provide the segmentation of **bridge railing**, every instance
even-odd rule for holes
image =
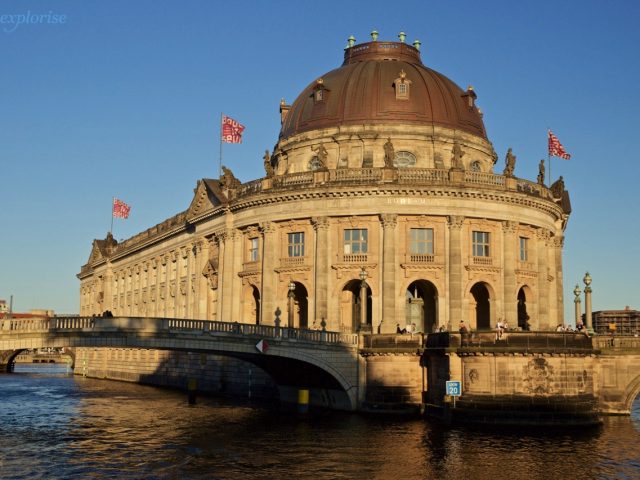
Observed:
[[[558,332],[503,332],[499,339],[496,332],[471,332],[466,334],[454,333],[449,332],[428,334],[425,344],[425,348],[458,348],[483,349],[509,349],[523,351],[540,349],[549,350],[559,349],[566,350],[593,350],[592,338],[580,333]]]
[[[0,319],[0,335],[20,333],[41,333],[45,332],[56,333],[79,331],[108,332],[142,332],[173,333],[186,332],[198,334],[211,333],[217,333],[293,340],[320,343],[358,345],[358,335],[320,330],[285,328],[275,326],[203,320],[137,317],[85,317],[73,316],[32,319]]]
[[[606,336],[602,335],[593,337],[593,342],[594,348],[601,350],[619,350],[634,349],[640,351],[640,337],[632,336],[621,336],[623,335]]]
[[[377,349],[389,351],[411,351],[419,349],[424,345],[424,334],[420,333],[413,334],[387,334],[365,335],[363,338],[363,342],[362,347],[365,349]]]
[[[182,331],[195,331],[203,333],[207,332],[218,333],[223,333],[252,336],[264,338],[276,338],[323,343],[357,345],[358,339],[357,334],[349,334],[319,330],[298,329],[292,328],[285,328],[267,325],[248,324],[235,322],[225,322],[202,320],[194,320],[168,319],[168,329],[175,332]]]

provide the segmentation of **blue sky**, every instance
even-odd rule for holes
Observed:
[[[573,319],[572,289],[588,269],[592,276],[594,310],[640,306],[636,276],[640,262],[640,203],[636,189],[639,176],[637,138],[640,126],[636,88],[640,83],[640,2],[633,1],[375,2],[76,1],[69,2],[1,1],[0,7],[0,164],[2,175],[0,222],[0,299],[14,295],[14,311],[45,308],[68,314],[79,311],[79,282],[75,276],[89,255],[93,238],[103,238],[110,226],[110,201],[114,195],[133,205],[130,219],[115,221],[114,236],[125,239],[189,207],[197,179],[218,176],[218,118],[222,111],[246,124],[244,144],[225,146],[224,161],[244,182],[262,176],[263,150],[273,148],[279,131],[279,99],[291,102],[310,81],[340,65],[347,37],[353,33],[359,42],[366,41],[372,28],[380,31],[380,40],[396,40],[398,31],[407,31],[408,40],[421,39],[423,62],[463,86],[474,85],[488,134],[500,156],[500,170],[508,147],[517,155],[516,176],[535,180],[539,160],[546,157],[546,130],[550,127],[573,156],[570,161],[553,159],[552,176],[563,175],[574,208],[566,233],[564,267],[566,318]],[[64,21],[17,25],[4,15],[64,15]]]

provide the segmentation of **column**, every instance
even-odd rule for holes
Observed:
[[[319,325],[323,318],[327,324],[327,329],[332,330],[339,330],[338,319],[330,319],[328,314],[329,270],[329,221],[327,217],[312,217],[312,222],[315,232],[315,279],[314,283],[315,301],[315,324]]]
[[[563,283],[563,271],[562,254],[564,241],[564,237],[562,234],[558,234],[553,238],[554,242],[556,281],[556,307],[558,323],[564,323],[564,305],[563,298],[564,300]]]
[[[396,319],[397,315],[396,308],[396,262],[395,239],[397,220],[397,214],[382,214],[381,218],[383,229],[382,275],[382,309],[383,315],[380,324],[380,333],[395,333],[396,329]],[[375,325],[372,325],[373,333],[376,333]]]
[[[231,320],[232,287],[233,265],[233,245],[230,236],[230,230],[225,230],[216,235],[220,243],[220,274],[217,321],[230,322]]]
[[[592,297],[591,299],[592,290],[590,286],[592,280],[590,275],[587,271],[583,279],[585,286],[584,292],[585,296],[585,319],[587,331],[591,333],[593,332],[592,315]]]
[[[470,321],[470,319],[465,319],[462,310],[463,293],[462,282],[462,268],[463,270],[462,260],[461,229],[464,221],[464,216],[448,216],[449,238],[449,256],[448,260],[449,282],[449,321],[448,330],[457,326],[459,321],[462,320]]]
[[[230,236],[233,244],[232,253],[233,262],[229,264],[233,265],[230,284],[232,288],[231,319],[228,321],[246,322],[249,320],[243,316],[243,287],[241,278],[237,274],[243,270],[243,263],[245,258],[246,252],[244,241],[246,236],[240,231],[234,229]]]
[[[555,326],[550,324],[549,311],[549,283],[548,278],[549,274],[548,263],[548,254],[547,245],[550,235],[547,230],[541,228],[536,232],[537,244],[538,268],[538,320],[533,322],[534,329],[541,330],[553,330]]]
[[[275,269],[278,262],[281,256],[281,249],[278,248],[277,241],[277,225],[273,222],[263,222],[260,226],[262,237],[262,248],[261,252],[262,264],[262,273],[260,299],[261,301],[260,324],[274,325],[278,281]]]
[[[576,283],[576,286],[574,290],[574,294],[575,298],[574,297],[575,315],[575,325],[577,326],[583,323],[582,321],[581,314],[581,301],[580,297],[581,291],[578,285]]]
[[[209,242],[204,238],[199,240],[195,243],[196,255],[195,280],[196,295],[194,308],[195,312],[194,318],[201,319],[208,319],[208,314],[207,310],[208,302],[208,285],[209,283],[203,273],[205,266],[209,259]]]
[[[106,270],[104,277],[104,291],[103,289],[104,301],[103,299],[104,310],[113,311],[114,308],[113,303],[113,275],[111,263],[107,262]]]
[[[503,309],[504,319],[511,326],[518,326],[517,305],[517,298],[515,268],[518,260],[516,256],[517,240],[516,235],[518,223],[511,221],[502,221],[503,241]]]

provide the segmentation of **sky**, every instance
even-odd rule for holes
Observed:
[[[535,181],[539,159],[546,158],[546,131],[551,128],[572,156],[571,160],[552,159],[551,172],[554,179],[562,174],[574,208],[565,234],[564,273],[566,319],[573,319],[573,289],[588,270],[593,278],[593,309],[640,308],[636,274],[640,265],[640,203],[636,187],[640,174],[637,143],[640,127],[636,86],[640,85],[640,1],[418,1],[388,2],[234,1],[77,1],[0,1],[0,227],[0,300],[12,296],[15,313],[44,308],[60,313],[79,312],[79,281],[75,276],[89,257],[93,238],[104,238],[111,225],[111,197],[118,197],[132,206],[130,218],[114,222],[113,235],[124,240],[189,207],[198,178],[217,178],[219,155],[219,119],[222,111],[247,126],[242,145],[224,145],[224,161],[243,182],[263,176],[262,157],[266,148],[272,150],[280,130],[279,105],[281,97],[290,103],[307,84],[341,64],[347,38],[354,34],[358,43],[368,41],[370,30],[380,31],[379,40],[395,41],[400,30],[407,33],[407,42],[422,41],[422,61],[463,87],[474,85],[488,135],[500,157],[496,170],[501,172],[508,147],[517,155],[516,176]],[[15,15],[37,15],[33,23],[21,24]]]

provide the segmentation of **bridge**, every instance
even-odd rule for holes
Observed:
[[[263,325],[197,320],[126,317],[55,317],[41,320],[0,320],[0,370],[9,371],[16,356],[25,349],[49,347],[125,348],[210,353],[237,358],[256,365],[267,373],[278,387],[282,399],[295,400],[296,389],[308,389],[328,401],[317,404],[343,410],[397,411],[402,408],[425,409],[427,413],[447,420],[522,423],[523,419],[532,423],[595,423],[602,414],[630,414],[632,403],[640,393],[640,337],[591,337],[578,333],[534,332],[508,332],[499,340],[493,332],[475,332],[465,335],[447,332],[425,335],[396,335],[354,334]],[[461,381],[462,395],[454,406],[444,390],[448,380]],[[268,343],[268,349],[259,350],[257,345],[261,340]]]
[[[362,401],[358,393],[364,391],[359,384],[358,335],[335,332],[286,328],[262,325],[211,321],[158,318],[118,317],[54,317],[48,319],[0,320],[0,371],[10,372],[16,356],[24,350],[50,347],[129,348],[214,353],[237,358],[250,362],[263,369],[279,387],[313,388],[332,393],[334,407],[354,411]],[[256,345],[262,340],[262,352]]]

